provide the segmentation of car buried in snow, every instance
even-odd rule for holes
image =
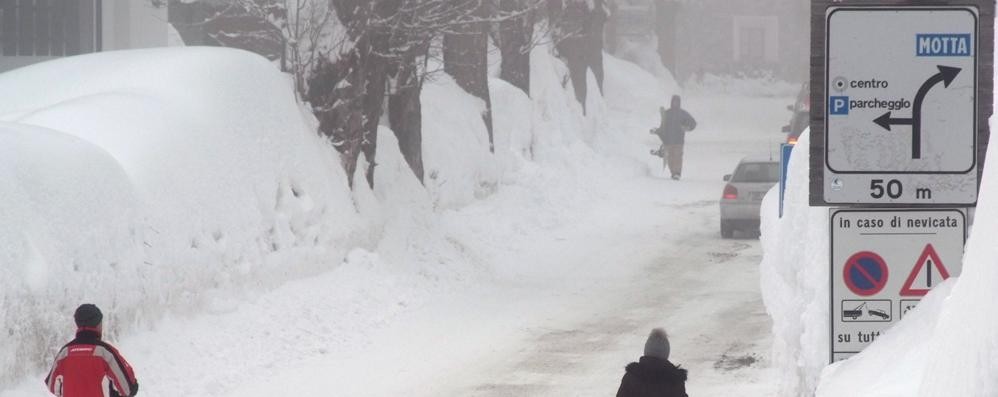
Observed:
[[[759,234],[760,212],[761,202],[766,193],[779,181],[780,168],[778,162],[768,157],[746,157],[739,162],[732,174],[724,175],[724,181],[728,183],[724,187],[720,201],[720,230],[722,238],[733,238],[736,230],[753,234]]]

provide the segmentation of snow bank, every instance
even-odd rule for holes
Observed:
[[[0,158],[0,171],[8,182],[0,186],[4,222],[0,229],[0,271],[7,273],[0,280],[0,322],[9,336],[0,343],[0,380],[22,375],[44,361],[73,328],[68,315],[82,301],[95,302],[109,314],[110,335],[130,332],[169,311],[229,310],[220,299],[234,294],[249,297],[293,279],[317,273],[338,263],[345,251],[335,249],[353,244],[356,230],[363,230],[334,150],[320,140],[297,107],[289,82],[267,60],[247,52],[213,48],[178,48],[105,53],[62,59],[0,74],[3,154]]]
[[[783,376],[780,380],[781,395],[790,396],[809,395],[816,387],[820,370],[827,364],[828,350],[828,257],[828,209],[819,207],[809,207],[809,155],[808,151],[809,133],[805,132],[801,136],[790,160],[785,197],[783,218],[778,218],[779,188],[772,189],[764,200],[761,211],[761,239],[764,255],[760,267],[760,281],[763,300],[773,321],[774,346],[772,359],[774,366]]]
[[[636,65],[655,76],[660,90],[670,94],[677,93],[681,91],[672,73],[662,64],[660,55],[658,51],[658,40],[657,35],[650,35],[650,36],[638,38],[634,37],[623,38],[619,38],[618,46],[616,54],[620,59]]]
[[[966,246],[961,276],[933,289],[913,312],[919,316],[909,315],[865,351],[849,360],[830,366],[823,372],[817,396],[837,396],[861,393],[870,396],[998,396],[998,318],[988,314],[988,303],[998,301],[994,286],[998,281],[998,245],[993,244],[998,229],[998,163],[988,160],[985,169],[974,224]],[[988,158],[998,158],[998,150],[991,144],[988,149]],[[997,127],[992,119],[991,128]]]
[[[627,93],[640,93],[640,103],[664,102],[655,78],[627,63],[608,57],[606,92],[621,103],[608,102],[594,90],[588,98],[586,114],[575,99],[564,64],[544,46],[533,49],[531,96],[499,80],[492,80],[496,152],[490,155],[480,113],[483,105],[443,75],[427,83],[423,92],[425,187],[408,170],[391,130],[380,129],[374,189],[359,182],[351,193],[335,150],[315,134],[315,120],[297,106],[289,80],[264,59],[243,51],[216,48],[181,48],[112,52],[66,58],[0,74],[0,175],[7,181],[0,190],[0,329],[10,336],[0,341],[0,383],[36,376],[73,329],[69,315],[81,301],[97,303],[106,312],[111,340],[162,327],[161,319],[181,320],[205,313],[232,313],[264,292],[282,288],[292,280],[337,273],[350,252],[370,252],[384,269],[351,269],[352,284],[369,282],[375,290],[384,272],[405,269],[407,283],[469,279],[498,269],[482,269],[479,255],[497,255],[526,229],[548,228],[582,214],[579,205],[602,192],[598,184],[586,182],[594,174],[639,175],[647,149],[629,152],[644,136],[606,124],[607,113],[625,111],[634,101]],[[532,216],[499,224],[467,224],[449,214],[488,199],[504,188],[538,205]],[[461,229],[490,243],[478,246],[452,238]],[[366,307],[373,322],[402,309]],[[603,156],[601,152],[624,153],[634,157]],[[503,208],[517,214],[524,208]]]
[[[691,77],[685,84],[686,90],[701,93],[709,93],[717,95],[733,95],[747,97],[774,97],[779,98],[796,97],[800,89],[800,84],[784,81],[768,76],[755,77],[743,76],[722,76],[711,74],[707,74],[699,78]]]
[[[998,262],[998,245],[993,243],[998,227],[998,162],[986,161],[974,223],[966,246],[961,275],[934,288],[918,306],[862,352],[848,359],[826,367],[829,346],[828,329],[828,243],[827,208],[807,208],[807,151],[797,149],[792,156],[783,219],[775,218],[776,193],[769,194],[763,208],[763,235],[764,259],[761,266],[761,281],[764,301],[773,320],[774,344],[774,362],[785,375],[781,387],[781,395],[854,396],[998,396],[998,319],[988,313],[990,303],[998,300]],[[998,158],[998,149],[990,145],[987,158]],[[808,148],[806,132],[797,146]],[[998,127],[992,118],[991,129]]]

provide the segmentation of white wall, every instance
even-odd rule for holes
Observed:
[[[108,51],[112,50],[146,48],[168,46],[168,16],[166,7],[153,7],[151,0],[104,0],[102,13],[103,23],[103,50]]]

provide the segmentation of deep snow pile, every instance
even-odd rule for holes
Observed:
[[[778,218],[778,186],[765,196],[761,209],[761,239],[764,255],[760,267],[760,278],[763,301],[773,321],[774,346],[772,360],[775,368],[783,375],[780,380],[781,396],[807,396],[815,389],[820,371],[827,363],[828,325],[828,208],[809,207],[809,154],[807,150],[809,143],[809,132],[804,132],[800,138],[789,163],[783,218]]]
[[[998,247],[993,240],[998,231],[998,162],[986,161],[974,223],[965,249],[962,274],[933,289],[917,307],[917,316],[908,316],[866,350],[852,359],[826,368],[823,373],[817,396],[835,396],[854,395],[859,392],[872,396],[998,396],[998,318],[989,314],[990,303],[998,301],[994,286],[998,283]],[[998,150],[991,144],[988,149],[988,158],[998,158]],[[996,128],[992,117],[991,129]]]
[[[384,283],[384,269],[372,271],[370,263],[388,263],[390,267],[424,277],[427,283],[470,278],[485,270],[468,266],[470,252],[439,234],[438,217],[501,190],[545,185],[544,191],[523,191],[541,203],[531,217],[505,225],[463,225],[470,228],[502,227],[512,236],[524,228],[541,228],[573,214],[572,207],[600,189],[579,182],[594,172],[648,173],[645,161],[603,157],[599,152],[625,152],[641,146],[631,134],[607,128],[606,113],[612,111],[599,95],[590,95],[586,115],[565,84],[568,69],[543,46],[533,49],[531,97],[499,80],[492,81],[497,153],[491,157],[480,115],[481,104],[443,74],[428,82],[423,93],[426,187],[421,186],[402,160],[390,129],[381,129],[374,189],[359,180],[351,193],[336,151],[314,134],[314,119],[296,105],[289,81],[264,59],[245,52],[214,48],[160,49],[103,53],[58,60],[0,74],[0,175],[8,182],[0,187],[0,320],[7,335],[0,344],[0,383],[36,375],[73,330],[67,314],[81,301],[97,302],[108,314],[111,340],[158,327],[159,319],[232,312],[244,301],[296,280],[348,268],[354,283],[369,283],[375,291]],[[628,68],[631,77],[618,83],[624,91],[644,92],[648,109],[665,99],[652,76]],[[391,316],[394,309],[364,314],[357,324]],[[631,65],[609,58],[608,73]]]
[[[3,154],[0,163],[5,182],[0,188],[4,219],[0,224],[0,320],[7,336],[0,344],[0,381],[35,370],[73,329],[65,316],[82,300],[99,303],[111,317],[109,334],[127,333],[169,311],[198,311],[217,302],[215,291],[248,295],[333,266],[364,227],[354,209],[337,157],[311,130],[298,108],[286,79],[262,58],[244,52],[220,49],[163,49],[90,55],[49,62],[0,75]]]
[[[778,193],[771,191],[763,205],[762,235],[764,259],[761,265],[761,285],[767,310],[773,318],[774,346],[774,364],[785,376],[781,381],[781,395],[856,396],[998,396],[998,318],[989,314],[989,304],[998,300],[994,285],[998,284],[998,245],[993,243],[998,227],[998,162],[986,161],[976,214],[963,259],[962,275],[934,288],[915,309],[861,353],[847,360],[827,366],[829,343],[828,208],[808,207],[808,137],[804,133],[791,159],[783,219],[775,218]],[[998,150],[991,144],[987,158],[998,158]]]

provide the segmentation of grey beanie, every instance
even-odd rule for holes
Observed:
[[[664,360],[668,360],[670,353],[670,345],[667,334],[663,328],[656,328],[651,331],[644,348],[644,355],[658,358]]]

